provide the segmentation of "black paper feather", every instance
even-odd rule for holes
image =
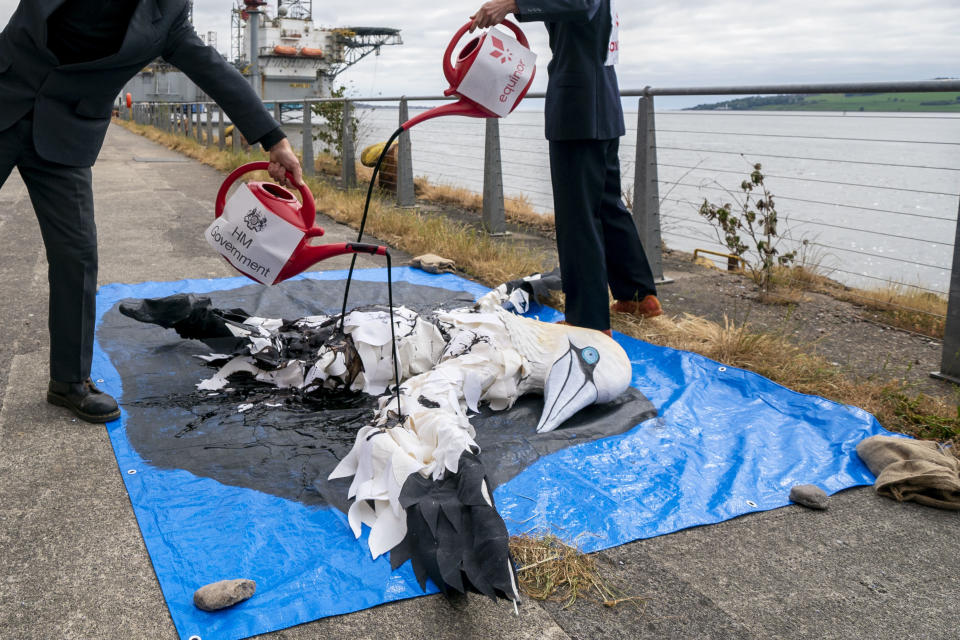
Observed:
[[[391,564],[394,570],[409,559],[421,588],[425,588],[427,577],[444,593],[473,591],[492,598],[517,599],[516,578],[508,547],[509,537],[505,524],[495,508],[483,466],[476,454],[465,452],[461,456],[457,473],[446,472],[442,479],[435,481],[415,473],[408,477],[401,490],[400,501],[407,516],[407,535],[391,552]]]

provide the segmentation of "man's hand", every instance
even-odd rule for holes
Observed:
[[[287,185],[286,173],[288,172],[293,175],[294,186],[298,186],[303,185],[301,165],[288,140],[284,138],[271,147],[269,151],[269,165],[268,172],[272,178],[280,184]]]
[[[502,23],[508,13],[516,13],[518,10],[516,0],[490,0],[481,6],[480,8],[474,15],[470,16],[472,23],[470,29],[471,34],[477,28],[485,28]]]

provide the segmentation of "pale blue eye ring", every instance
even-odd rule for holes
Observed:
[[[599,353],[595,348],[591,347],[585,347],[581,352],[581,356],[585,363],[589,365],[595,364],[599,359]]]

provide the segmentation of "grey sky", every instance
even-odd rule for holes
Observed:
[[[817,82],[918,80],[942,76],[960,76],[960,52],[956,34],[960,32],[960,3],[956,0],[769,0],[760,4],[735,0],[679,0],[672,2],[618,1],[622,24],[619,74],[621,87]],[[445,88],[439,60],[450,36],[482,2],[457,0],[429,8],[431,3],[407,0],[314,0],[314,21],[321,26],[387,26],[401,29],[405,45],[385,48],[379,57],[370,56],[340,78],[354,96],[437,93]],[[195,22],[198,32],[217,31],[220,50],[229,51],[229,10],[234,0],[195,0]],[[534,23],[523,25],[543,66],[533,90],[544,90],[549,52],[544,26]],[[0,0],[0,24],[5,24],[17,5],[17,0]],[[702,100],[683,99],[684,105]]]

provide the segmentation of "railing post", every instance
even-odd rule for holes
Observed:
[[[240,153],[241,149],[241,135],[236,123],[233,123],[232,140],[232,145],[234,152]]]
[[[274,110],[274,117],[277,123],[282,125],[282,106],[280,102],[273,102]]]
[[[953,249],[953,257],[947,313],[942,351],[940,371],[934,372],[931,376],[960,385],[960,207],[958,207],[958,216]]]
[[[499,130],[499,118],[486,118],[484,166],[484,177],[482,223],[484,229],[489,235],[496,236],[506,235],[506,231],[500,143]]]
[[[209,105],[205,105],[204,107],[206,111],[206,138],[205,143],[208,147],[212,146],[213,142],[212,114],[212,107]]]
[[[633,197],[633,215],[643,247],[652,270],[656,282],[662,283],[671,281],[664,278],[662,259],[662,247],[659,214],[659,196],[656,139],[655,133],[654,100],[653,95],[639,98]]]
[[[343,188],[348,189],[352,189],[356,187],[356,171],[353,133],[351,124],[352,122],[352,103],[348,100],[343,101],[343,109],[341,139],[341,152],[342,178]]]
[[[397,155],[397,204],[402,207],[411,207],[415,205],[415,196],[412,165],[412,145],[409,131],[404,131],[399,137]],[[399,121],[401,125],[409,119],[407,98],[401,98],[399,109]]]
[[[217,105],[218,117],[218,147],[221,151],[225,149],[225,114],[222,108]]]
[[[304,175],[311,176],[315,175],[315,165],[313,139],[312,112],[312,105],[306,100],[303,101],[302,118],[303,127],[302,132],[302,167]]]

